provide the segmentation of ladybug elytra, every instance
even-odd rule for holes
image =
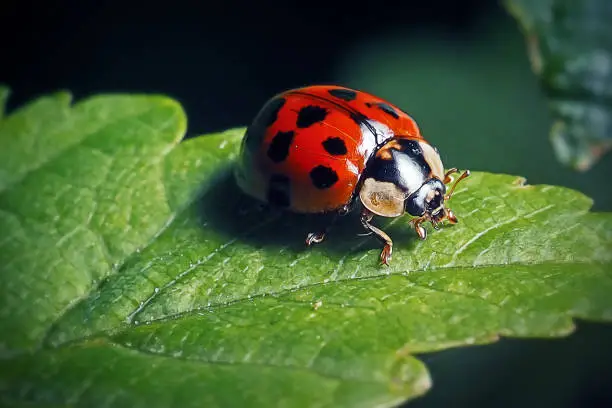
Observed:
[[[384,245],[380,255],[381,262],[388,265],[391,258],[393,243],[389,236],[371,223],[373,216],[398,217],[406,212],[415,217],[410,221],[418,236],[424,240],[427,234],[422,224],[428,220],[436,229],[444,219],[456,224],[457,219],[452,211],[444,206],[451,196],[458,182],[469,175],[469,171],[463,172],[447,193],[446,185],[452,181],[450,175],[459,171],[454,167],[446,172],[437,149],[424,139],[416,123],[409,115],[390,103],[368,93],[339,86],[315,85],[285,91],[269,99],[258,113],[247,130],[241,144],[235,175],[239,187],[247,194],[263,202],[299,213],[334,213],[341,216],[352,210],[356,204],[361,204],[361,221],[365,229],[375,235]],[[322,242],[329,228],[307,234],[307,245]]]

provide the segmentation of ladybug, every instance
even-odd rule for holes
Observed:
[[[428,220],[437,229],[444,219],[456,224],[458,218],[444,204],[451,196],[458,182],[469,175],[469,170],[462,173],[447,193],[446,185],[452,181],[450,175],[459,171],[454,167],[445,172],[438,150],[423,138],[414,119],[394,105],[369,93],[340,86],[314,85],[284,91],[274,96],[265,103],[247,129],[241,143],[235,174],[238,186],[247,194],[265,203],[298,213],[333,213],[334,217],[347,214],[360,204],[362,225],[369,233],[373,233],[384,245],[380,255],[381,263],[388,265],[392,255],[393,242],[386,233],[371,223],[374,215],[397,218],[406,212],[415,217],[411,223],[420,239],[426,239],[426,231],[422,224]],[[306,245],[323,242],[332,222],[325,229],[308,233]]]

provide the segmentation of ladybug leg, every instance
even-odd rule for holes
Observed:
[[[447,209],[446,216],[447,220],[452,224],[456,224],[458,221],[454,213],[451,209]]]
[[[461,175],[454,183],[449,192],[445,195],[444,200],[446,201],[450,199],[453,194],[456,187],[459,182],[470,175],[470,171],[469,170],[465,170]]]
[[[386,265],[389,265],[389,261],[391,260],[393,243],[391,239],[385,232],[371,224],[371,221],[373,217],[373,213],[367,210],[363,210],[361,217],[361,221],[364,228],[369,231],[373,233],[380,241],[384,243],[384,246],[381,252],[380,257],[381,262]]]
[[[325,227],[321,230],[316,232],[312,232],[308,233],[305,241],[307,246],[310,246],[322,242],[325,238],[329,231],[335,223],[338,217],[338,216],[342,216],[347,214],[349,210],[348,206],[344,206],[337,211],[327,223]]]
[[[421,224],[426,221],[427,221],[427,217],[418,217],[420,218],[415,218],[410,221],[410,222],[413,226],[417,234],[421,240],[425,240],[427,236],[427,232],[423,226]]]
[[[444,178],[444,184],[449,184],[452,180],[450,177],[450,175],[458,172],[458,169],[456,168],[451,168],[445,173]]]
[[[305,241],[307,246],[311,246],[312,244],[319,243],[323,241],[326,235],[326,232],[321,231],[319,232],[312,232],[307,234],[306,241]]]

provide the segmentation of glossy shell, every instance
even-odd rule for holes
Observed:
[[[444,170],[438,155],[423,138],[415,121],[399,108],[379,98],[364,92],[342,87],[321,85],[290,90],[277,95],[269,100],[259,112],[247,130],[240,149],[236,174],[238,185],[248,194],[258,199],[296,212],[309,213],[325,212],[340,209],[355,198],[362,174],[369,160],[381,145],[393,137],[418,141],[418,145],[426,145],[422,152],[426,161],[430,162],[431,174],[440,177]]]

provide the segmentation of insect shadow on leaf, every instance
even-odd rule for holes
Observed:
[[[336,217],[324,240],[320,243],[308,247],[305,242],[308,233],[322,231],[333,221],[334,214],[299,214],[269,206],[243,193],[236,183],[231,166],[226,166],[211,176],[213,180],[201,194],[196,205],[198,221],[203,228],[212,230],[228,238],[252,245],[255,249],[280,248],[298,253],[306,251],[317,251],[340,258],[346,255],[348,251],[364,251],[381,248],[379,241],[371,235],[367,236],[359,220],[359,207],[345,215]],[[413,245],[415,236],[408,224],[408,218],[401,217],[400,222],[405,221],[406,225],[399,229],[398,223],[388,229],[398,235],[402,246]],[[383,226],[389,225],[383,218],[378,223]],[[406,229],[406,234],[400,232]]]

